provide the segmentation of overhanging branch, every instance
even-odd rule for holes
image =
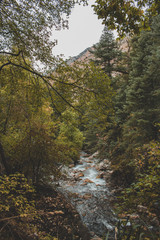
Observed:
[[[7,51],[3,51],[1,52],[0,53],[1,54],[2,54],[14,56],[19,56],[20,55],[22,51],[20,51],[16,54],[17,53],[5,52]]]
[[[33,70],[21,65],[14,63],[10,61],[9,64],[23,69],[35,75],[40,77],[45,83],[46,84],[50,87],[51,87],[51,88],[64,102],[71,107],[76,110],[78,111],[80,111],[76,108],[63,97],[52,85],[52,84],[44,78],[46,77],[41,74]]]
[[[3,65],[0,66],[0,72],[3,68],[4,67],[11,64],[11,62],[9,60],[8,62],[3,64]]]

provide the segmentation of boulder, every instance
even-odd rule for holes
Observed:
[[[103,161],[106,165],[110,165],[110,161],[108,159],[104,159]]]
[[[77,177],[83,177],[84,175],[82,171],[81,173],[79,173]]]
[[[73,168],[74,166],[74,164],[70,164],[69,167],[69,168]]]
[[[103,172],[101,173],[96,177],[97,179],[101,178],[102,179],[104,177],[105,173]]]
[[[87,185],[87,182],[84,182],[80,185],[82,186]]]
[[[91,198],[93,196],[90,194],[85,194],[84,196],[83,194],[83,199],[87,200]]]
[[[88,163],[92,163],[94,161],[90,160],[85,161]]]
[[[92,183],[94,182],[87,178],[83,181],[86,183]]]
[[[78,165],[82,165],[83,163],[83,161],[81,159],[78,163]]]
[[[99,170],[102,171],[107,169],[108,165],[103,162],[102,161],[99,165]]]

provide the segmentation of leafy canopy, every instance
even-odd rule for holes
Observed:
[[[142,27],[143,28],[148,28],[152,16],[154,16],[160,13],[160,4],[159,0],[134,0],[136,1],[130,0],[96,0],[95,4],[93,6],[94,10],[100,19],[103,19],[103,23],[109,27],[109,29],[115,30],[115,28],[118,32],[120,36],[124,36],[125,33],[139,33]]]
[[[27,178],[31,178],[36,183],[41,179],[52,174],[56,175],[57,171],[57,163],[64,160],[61,151],[65,152],[64,146],[56,144],[54,140],[55,136],[55,124],[52,119],[51,115],[53,112],[50,106],[50,96],[47,88],[41,78],[37,77],[25,70],[14,66],[9,65],[1,70],[0,87],[0,96],[1,100],[0,105],[0,109],[1,113],[0,118],[0,158],[5,169],[6,173],[23,172]],[[18,65],[20,60],[17,56],[14,60]]]
[[[0,0],[0,39],[1,37],[0,53],[5,52],[10,52],[16,55],[17,51],[14,49],[13,51],[13,46],[17,47],[19,51],[23,51],[24,55],[30,58],[35,59],[47,64],[52,63],[52,49],[56,42],[50,40],[51,32],[53,27],[57,29],[68,26],[67,17],[71,13],[71,9],[74,7],[75,3],[86,3],[86,0],[77,0],[79,1],[71,0],[41,0],[37,1],[17,0],[14,1],[10,0]]]

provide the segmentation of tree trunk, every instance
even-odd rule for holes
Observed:
[[[1,160],[5,170],[6,174],[8,175],[10,171],[9,170],[9,165],[8,164],[5,156],[3,147],[1,143],[0,144],[0,154]]]

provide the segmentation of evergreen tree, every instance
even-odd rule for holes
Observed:
[[[106,26],[104,29],[101,37],[99,43],[93,46],[93,50],[91,50],[91,53],[93,53],[95,59],[92,60],[98,65],[102,66],[102,68],[108,75],[111,79],[113,72],[115,72],[117,69],[117,61],[119,61],[121,57],[121,52],[122,51],[118,50],[117,42],[114,39],[113,33],[111,31],[110,32]]]
[[[144,143],[147,143],[151,140],[155,140],[158,138],[157,133],[158,133],[156,124],[159,122],[160,116],[160,110],[159,106],[160,100],[160,84],[159,80],[160,72],[160,33],[160,14],[155,18],[151,27],[151,31],[143,31],[140,36],[133,39],[133,48],[131,57],[133,62],[131,64],[132,68],[130,74],[129,80],[129,84],[126,90],[126,109],[128,113],[128,118],[124,126],[124,138],[127,143],[131,149]]]
[[[118,153],[117,148],[118,142],[121,136],[122,132],[122,126],[120,126],[124,123],[126,116],[126,111],[124,108],[126,96],[125,91],[128,82],[129,64],[129,50],[123,53],[119,46],[120,45],[114,39],[113,33],[105,27],[102,35],[100,40],[98,44],[94,46],[94,48],[92,51],[95,57],[94,62],[102,67],[102,68],[108,75],[111,79],[111,84],[113,88],[116,93],[112,98],[114,108],[114,112],[106,117],[107,122],[106,127],[101,133],[98,142],[98,149],[100,149],[100,153],[103,157],[107,157],[113,155],[113,151],[116,155]],[[128,46],[128,39],[127,44]]]

